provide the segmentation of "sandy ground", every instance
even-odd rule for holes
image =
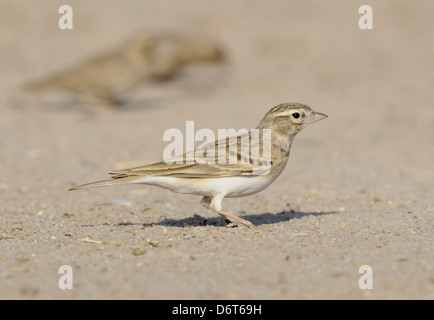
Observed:
[[[0,180],[0,299],[311,299],[434,299],[433,238],[434,80],[433,1],[382,1],[374,6],[374,29],[361,31],[358,27],[358,1],[151,1],[128,0],[128,6],[118,0],[74,2],[74,30],[62,31],[57,27],[58,9],[65,1],[1,0],[0,23],[0,154],[2,173]],[[165,146],[162,136],[167,128],[185,129],[185,120],[194,120],[196,128],[254,128],[271,106],[290,101],[303,102],[330,117],[305,129],[295,140],[287,168],[273,185],[251,197],[224,200],[225,208],[255,223],[263,232],[224,227],[223,219],[201,207],[197,196],[175,194],[162,189],[144,186],[128,186],[67,192],[71,186],[106,178],[109,170],[160,160]],[[129,35],[141,30],[158,30],[207,34],[219,40],[228,57],[224,65],[204,65],[188,68],[173,81],[166,84],[144,84],[124,95],[126,105],[116,110],[100,110],[84,103],[79,107],[63,102],[41,102],[41,97],[23,99],[23,84],[56,72],[123,42]],[[61,290],[58,285],[61,265],[70,265],[73,271],[73,290]],[[373,290],[361,290],[358,286],[362,264],[373,267]]]

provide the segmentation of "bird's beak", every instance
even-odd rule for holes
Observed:
[[[312,123],[326,118],[329,117],[325,114],[317,112],[314,112],[314,118],[308,123]]]

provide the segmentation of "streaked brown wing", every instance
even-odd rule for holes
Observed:
[[[263,157],[255,156],[253,160],[249,151],[250,146],[242,143],[242,138],[246,137],[251,144],[251,147],[256,146],[252,143],[263,145],[259,141],[250,142],[251,134],[250,132],[245,135],[239,136],[233,139],[228,138],[199,146],[194,153],[190,153],[170,159],[167,164],[164,161],[134,168],[122,170],[117,170],[109,173],[116,175],[112,178],[139,175],[184,177],[197,178],[239,176],[246,176],[267,173],[269,169],[270,163],[266,162]],[[219,153],[219,146],[223,145],[222,152]],[[234,148],[236,143],[236,149]]]

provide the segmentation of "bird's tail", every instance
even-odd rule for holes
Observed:
[[[89,183],[73,187],[68,190],[68,191],[72,191],[80,189],[108,186],[124,184],[139,183],[138,178],[137,176],[123,176],[119,177],[115,177],[111,179]]]

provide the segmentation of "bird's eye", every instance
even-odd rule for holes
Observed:
[[[292,114],[292,117],[296,119],[298,119],[300,116],[300,114],[296,112]]]

